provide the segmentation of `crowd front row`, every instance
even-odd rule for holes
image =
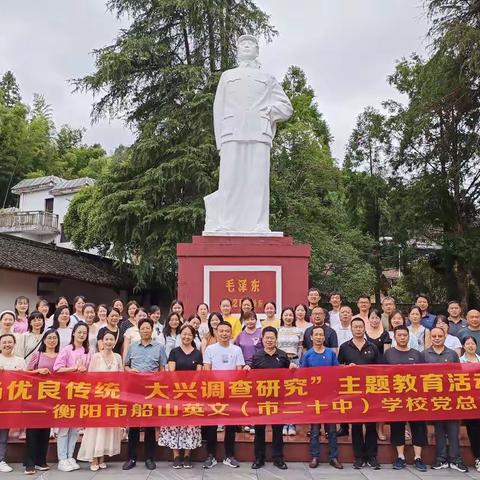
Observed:
[[[37,311],[30,313],[27,323],[27,337],[23,338],[23,356],[17,355],[19,335],[7,329],[15,320],[15,312],[7,311],[0,313],[0,369],[28,371],[41,375],[47,375],[53,372],[130,372],[133,376],[138,372],[260,369],[328,367],[340,365],[480,362],[476,335],[463,335],[461,347],[465,353],[460,357],[456,350],[446,346],[448,331],[438,321],[429,332],[428,346],[421,351],[411,346],[415,332],[400,321],[384,339],[389,349],[370,337],[364,320],[359,315],[348,320],[348,335],[338,340],[336,331],[325,322],[322,307],[313,307],[310,312],[312,323],[306,321],[307,308],[297,324],[297,309],[285,308],[282,312],[279,325],[265,325],[259,329],[255,312],[244,312],[240,329],[234,337],[235,323],[229,322],[218,312],[208,314],[207,329],[200,339],[201,319],[183,322],[179,313],[171,312],[160,335],[152,318],[138,307],[130,313],[135,322],[127,328],[118,325],[121,315],[119,309],[111,308],[106,313],[105,323],[94,330],[84,318],[75,323],[66,342],[64,325],[69,323],[68,309],[60,305],[54,313],[51,326],[45,330],[45,315]],[[205,441],[207,453],[203,468],[213,468],[217,463],[217,426],[151,426],[143,429],[145,467],[154,470],[156,444],[172,449],[174,468],[192,468],[191,453]],[[107,468],[105,459],[120,454],[122,428],[88,428],[84,430],[78,455],[74,459],[74,451],[79,434],[79,428],[59,428],[57,434],[58,469],[67,472],[80,469],[77,460],[90,462],[90,470],[95,471]],[[435,421],[436,459],[432,469],[450,468],[463,472],[468,471],[460,455],[459,438],[460,421],[455,420]],[[352,446],[355,459],[353,467],[381,469],[377,457],[378,424],[367,422],[351,424]],[[26,429],[25,473],[30,475],[50,468],[46,461],[50,429]],[[408,421],[413,443],[415,468],[423,472],[428,469],[422,459],[422,448],[427,445],[427,425],[425,421]],[[396,452],[393,469],[405,469],[406,422],[392,422],[391,427],[391,442]],[[259,470],[266,462],[266,425],[248,425],[247,430],[253,430],[255,456],[251,467]],[[272,425],[273,464],[280,469],[288,469],[284,459],[284,431],[296,426],[292,425]],[[337,437],[350,429],[350,425],[341,425],[338,432],[335,425],[325,425],[324,430],[328,434],[329,464],[338,469],[344,468],[338,457]],[[235,455],[235,439],[238,426],[225,426],[223,464],[233,468],[240,467]],[[465,420],[476,469],[480,472],[480,419]],[[140,428],[128,428],[128,459],[123,465],[124,471],[136,467],[140,436]],[[310,425],[310,468],[317,468],[320,460],[320,425]],[[12,471],[7,462],[8,430],[0,428],[0,472]],[[480,312],[472,311],[466,316],[480,322]],[[297,326],[303,319],[306,328],[302,330]],[[174,341],[170,341],[172,329],[175,333]],[[299,334],[302,342],[299,349]]]

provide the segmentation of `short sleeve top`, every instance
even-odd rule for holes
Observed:
[[[197,366],[203,364],[202,353],[197,349],[195,349],[191,352],[189,354],[185,353],[181,347],[175,347],[170,353],[168,358],[168,362],[175,362],[175,371],[182,371],[197,370]]]

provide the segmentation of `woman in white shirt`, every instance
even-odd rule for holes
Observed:
[[[130,327],[126,330],[124,334],[123,355],[124,362],[130,345],[135,342],[139,342],[141,339],[140,333],[138,327],[139,322],[143,319],[147,319],[147,311],[142,307],[138,307],[135,311],[133,318],[135,325]],[[157,335],[154,329],[152,335],[152,339],[157,341]]]
[[[302,350],[304,331],[296,326],[295,312],[290,306],[282,310],[280,321],[280,328],[278,329],[277,346],[279,350],[283,350],[287,355],[292,363],[299,365]],[[283,435],[296,435],[296,426],[293,424],[288,424],[283,426]]]
[[[92,354],[98,352],[97,343],[97,337],[99,329],[98,318],[97,319],[95,304],[91,303],[85,303],[82,312],[83,317],[85,322],[89,328],[89,350]]]
[[[166,347],[165,348],[167,358],[172,350],[176,347],[177,337],[179,334],[181,323],[181,319],[177,313],[173,312],[169,314],[162,332],[157,340]]]
[[[63,306],[56,309],[54,313],[52,327],[58,332],[60,339],[60,351],[70,343],[72,331],[72,325],[69,308],[64,306]]]
[[[73,313],[70,318],[71,321],[70,324],[72,328],[76,325],[75,324],[81,321],[85,321],[83,313],[83,308],[85,307],[86,301],[85,297],[80,295],[81,296],[76,296],[73,301]]]
[[[8,333],[0,335],[0,370],[26,370],[26,361],[21,357],[14,355],[14,351],[16,339],[13,333]],[[0,429],[0,471],[5,473],[10,472],[13,470],[6,462],[6,457],[9,429]]]
[[[56,310],[61,307],[65,307],[69,308],[69,304],[67,298],[63,296],[59,296],[61,297],[58,297],[56,302],[55,305],[55,310]],[[45,328],[46,330],[53,327],[53,322],[54,314],[52,314],[46,321]]]
[[[388,333],[392,341],[392,347],[396,347],[396,342],[394,336],[394,331],[395,327],[402,325],[406,326],[406,321],[405,317],[402,312],[398,310],[394,310],[389,317],[389,326],[390,328]],[[420,347],[416,336],[413,335],[409,335],[409,341],[408,348],[413,349],[420,351]]]

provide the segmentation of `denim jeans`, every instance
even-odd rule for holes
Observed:
[[[8,439],[9,429],[0,429],[0,462],[2,461],[6,461],[6,455],[8,443]]]
[[[57,441],[57,452],[58,460],[60,461],[68,459],[73,458],[75,448],[78,436],[78,428],[60,428],[58,432]]]
[[[311,425],[310,446],[310,453],[313,458],[320,458],[320,445],[319,436],[321,424],[313,424]],[[338,451],[336,435],[336,424],[325,424],[325,429],[328,434],[329,454],[329,459],[338,458]]]

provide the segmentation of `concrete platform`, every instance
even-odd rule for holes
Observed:
[[[68,473],[62,472],[55,469],[27,477],[23,472],[22,464],[10,464],[15,468],[13,472],[6,474],[0,474],[5,480],[23,480],[27,478],[43,480],[64,480],[68,477],[72,480],[119,480],[123,478],[135,480],[211,480],[228,478],[228,480],[276,480],[280,479],[297,480],[441,480],[480,479],[480,474],[473,470],[465,474],[450,469],[438,471],[430,470],[424,473],[418,472],[410,466],[401,471],[395,471],[389,466],[384,466],[380,471],[374,471],[366,467],[361,470],[354,470],[351,464],[346,464],[344,470],[337,470],[325,465],[320,465],[317,469],[311,470],[306,463],[288,463],[288,470],[282,471],[270,464],[258,470],[252,470],[247,462],[241,464],[240,468],[233,469],[220,463],[210,470],[206,470],[201,467],[201,463],[195,463],[193,468],[188,470],[180,469],[175,471],[169,462],[157,462],[157,470],[149,471],[140,463],[133,469],[127,472],[122,471],[120,462],[109,463],[107,470],[91,472],[87,464],[81,462],[81,470]]]

